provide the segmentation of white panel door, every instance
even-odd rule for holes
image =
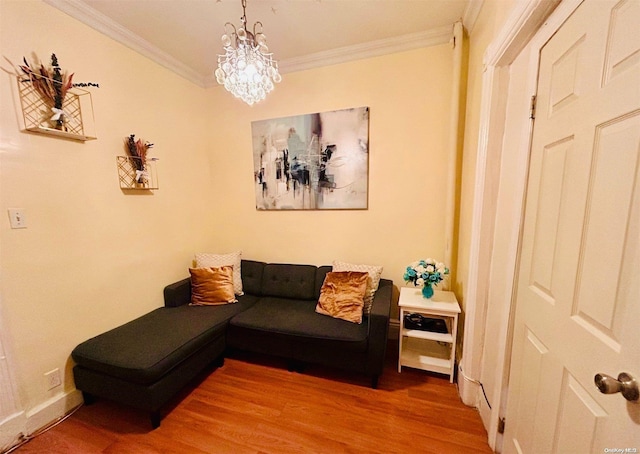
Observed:
[[[640,378],[640,0],[585,0],[540,50],[536,120],[534,125],[518,277],[504,451],[529,454],[572,453],[640,452],[640,402],[630,403],[619,394],[601,395],[593,381],[597,372],[617,377],[621,371]]]

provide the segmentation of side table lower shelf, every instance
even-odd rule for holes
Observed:
[[[401,356],[399,366],[405,366],[449,375],[452,368],[451,359],[450,346],[442,345],[435,342],[423,339],[413,338],[405,338]]]

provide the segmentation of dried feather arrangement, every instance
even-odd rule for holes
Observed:
[[[141,139],[135,139],[135,134],[132,134],[125,139],[125,147],[132,159],[131,160],[136,169],[136,182],[140,183],[144,183],[148,176],[146,169],[147,163],[147,153],[149,149],[153,147],[153,144]]]
[[[51,68],[46,68],[42,63],[38,69],[32,68],[24,57],[23,60],[24,64],[19,67],[27,77],[36,91],[42,98],[45,103],[51,110],[53,114],[50,120],[58,130],[62,128],[66,120],[63,108],[64,100],[69,89],[76,86],[87,87],[94,87],[99,88],[99,84],[91,83],[79,83],[75,84],[72,82],[74,74],[69,74],[62,71],[55,54],[51,54]]]

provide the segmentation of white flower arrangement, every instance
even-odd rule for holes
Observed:
[[[403,277],[406,282],[410,282],[419,287],[436,285],[444,279],[444,275],[449,274],[449,269],[441,262],[437,262],[431,258],[427,258],[426,260],[421,260],[414,262],[407,267]]]

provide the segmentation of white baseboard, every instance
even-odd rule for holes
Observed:
[[[38,430],[50,424],[63,416],[69,412],[74,408],[82,404],[83,400],[81,392],[77,390],[67,392],[60,392],[53,397],[27,412],[20,411],[0,422],[0,452],[4,452],[19,443],[23,438],[33,434]]]
[[[21,411],[8,417],[0,422],[0,452],[3,452],[18,443],[24,434],[25,436],[27,422],[25,413]]]
[[[467,377],[464,373],[460,364],[458,367],[458,376],[457,381],[459,394],[464,404],[471,407],[478,408],[479,398],[481,391],[480,384],[476,381]]]
[[[63,416],[74,408],[83,403],[82,393],[78,390],[74,390],[69,392],[62,392],[27,412],[26,419],[26,429],[28,434],[32,434],[37,430],[49,424],[59,418]]]
[[[480,397],[476,400],[478,400],[478,411],[484,426],[487,431],[489,431],[490,423],[491,421],[492,411],[484,397]]]

